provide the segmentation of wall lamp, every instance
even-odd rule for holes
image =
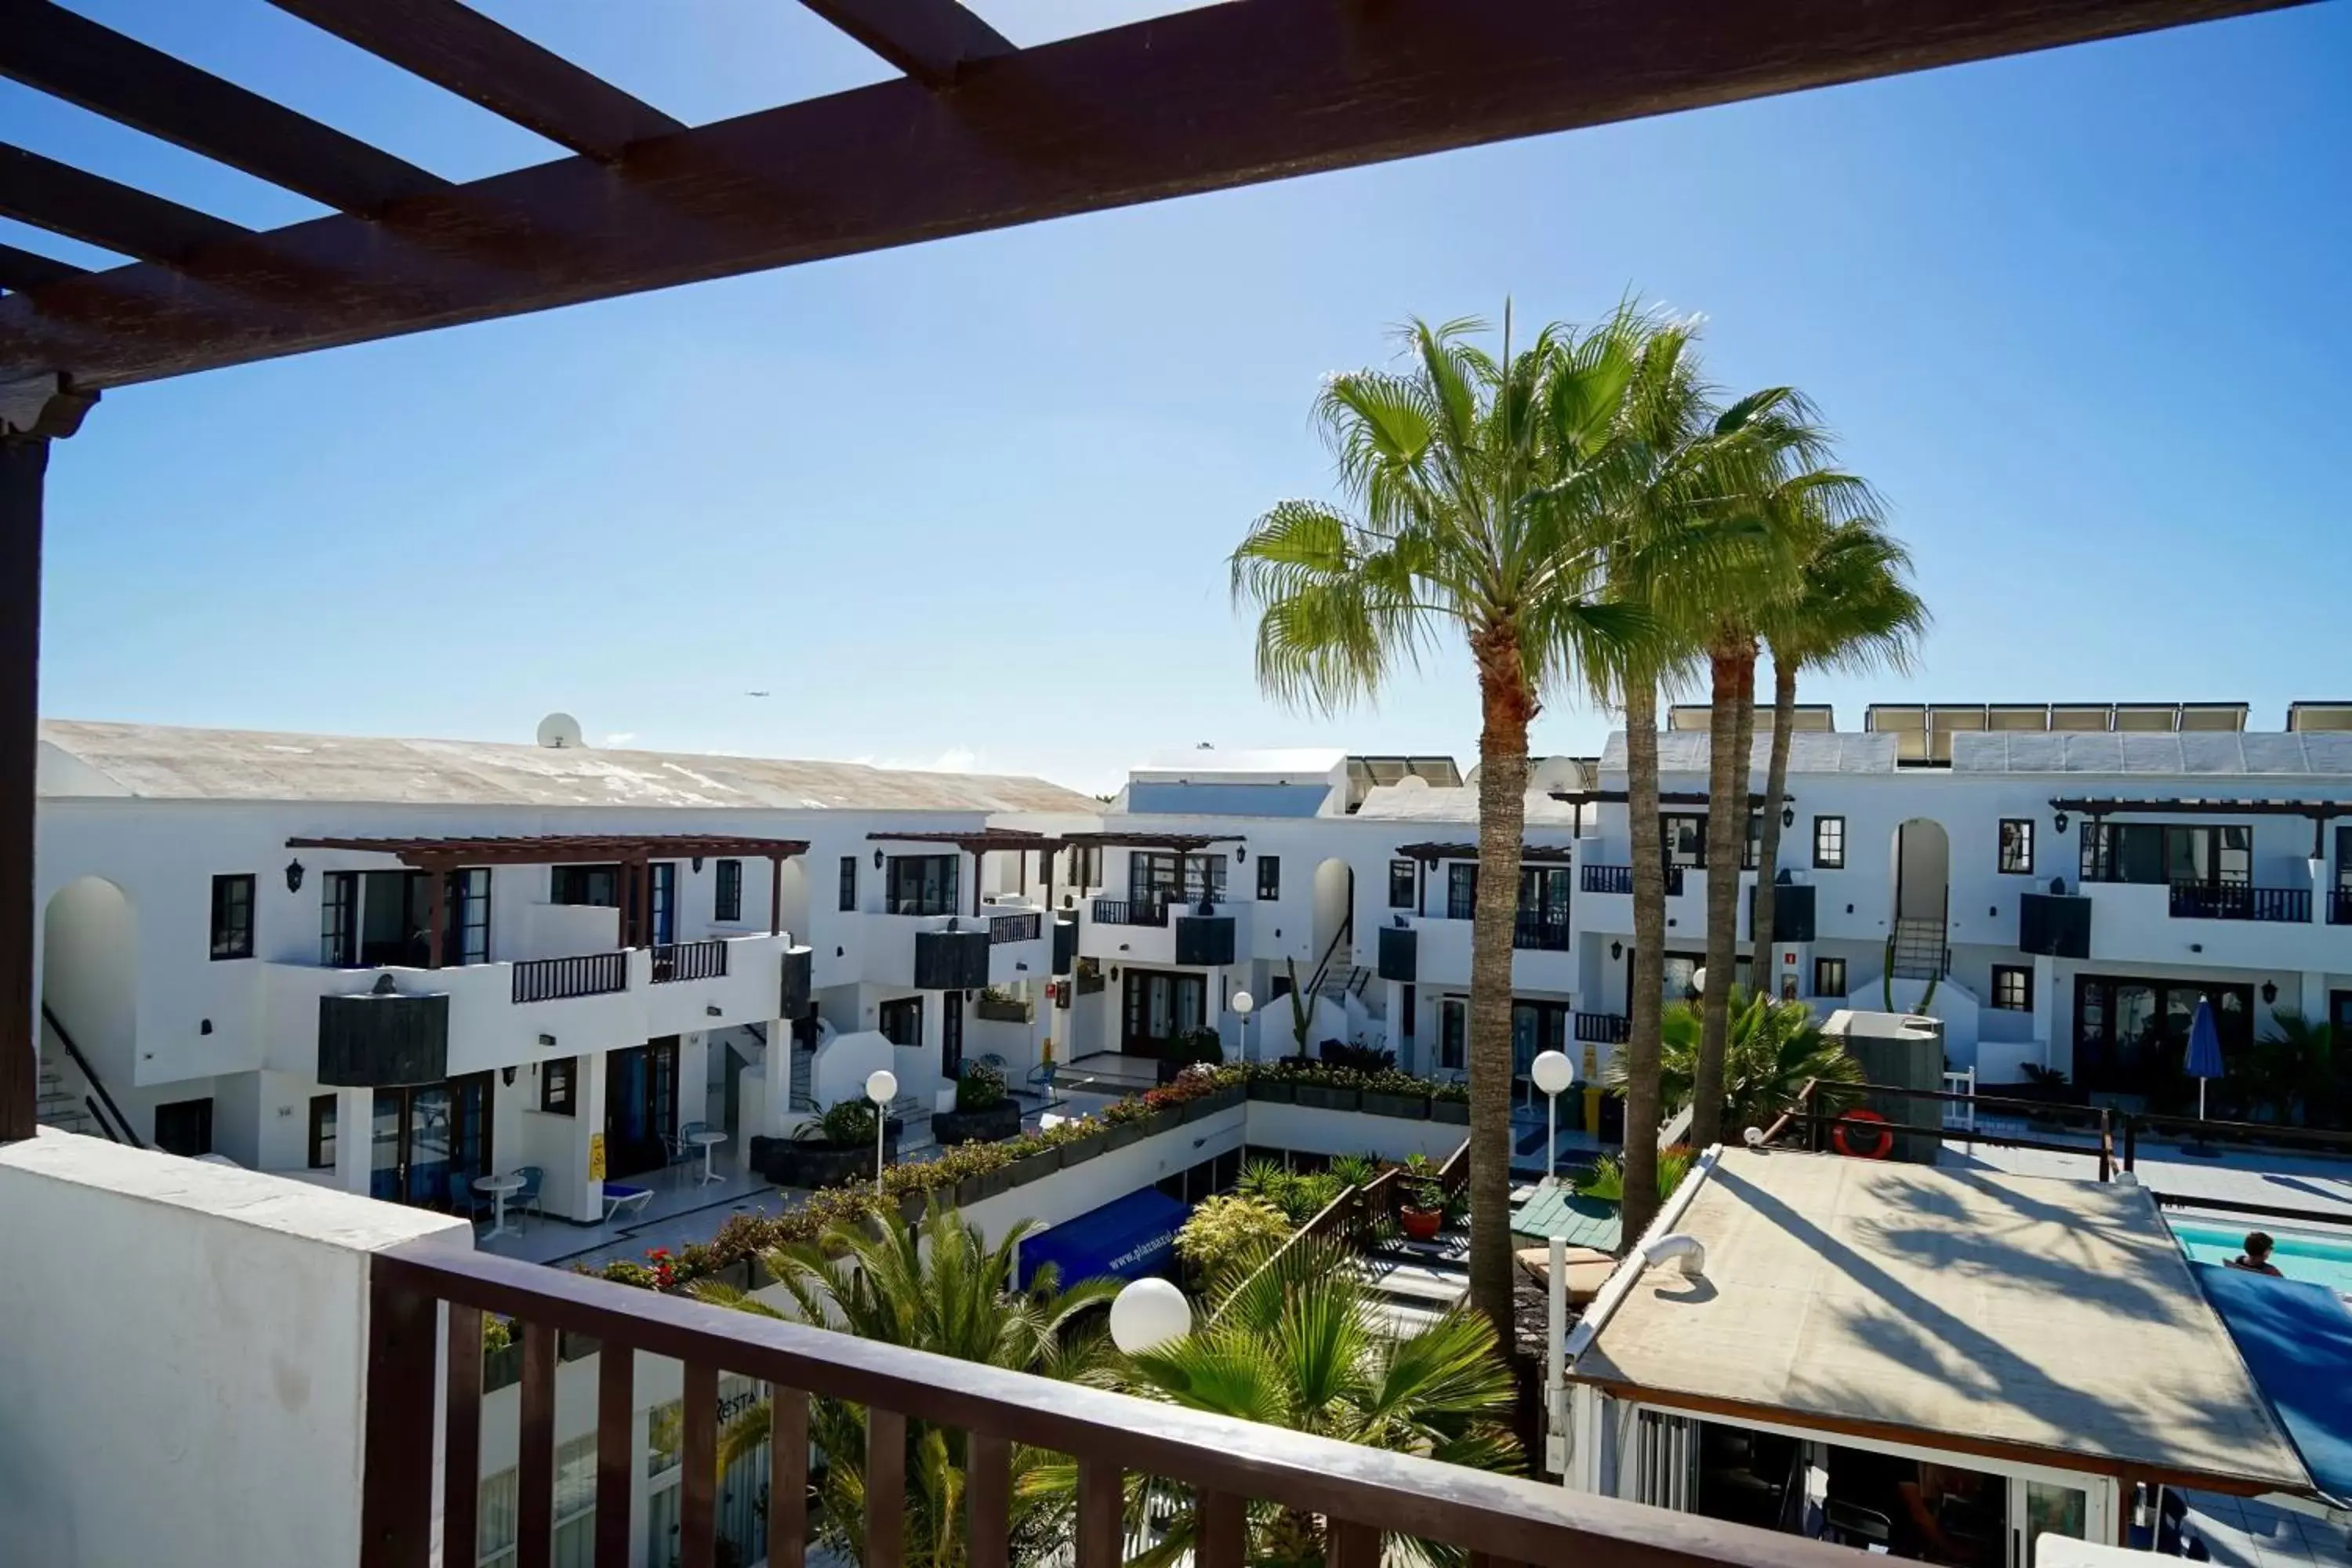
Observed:
[[[723,1016],[723,1009],[718,1005],[706,1004],[706,1016],[718,1017]]]
[[[1792,827],[1797,817],[1792,806],[1784,806],[1781,816],[1784,828]]]
[[[1610,954],[1612,961],[1622,958],[1623,950],[1622,942],[1612,941],[1610,947]]]
[[[557,1044],[557,1036],[548,1033],[541,1033],[537,1037],[539,1045],[544,1047],[554,1047]]]
[[[2265,1005],[2269,1005],[2276,1002],[2278,988],[2274,981],[2265,980],[2261,988],[2261,994]]]
[[[1246,859],[1246,847],[1237,846],[1234,853],[1234,863],[1244,863]]]
[[[2070,820],[2067,813],[2062,810],[2056,813],[2053,819],[2053,826],[2055,831],[2061,835],[2067,831]]]
[[[874,852],[874,865],[877,870],[883,868],[886,858],[883,850],[877,847]]]
[[[305,875],[305,868],[298,858],[289,862],[285,869],[285,881],[289,893],[299,892]]]

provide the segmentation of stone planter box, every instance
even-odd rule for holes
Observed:
[[[1427,1120],[1430,1116],[1430,1101],[1427,1097],[1367,1089],[1360,1092],[1361,1110],[1371,1114],[1413,1120]]]
[[[1095,1158],[1113,1148],[1125,1146],[1116,1135],[1123,1130],[1115,1126],[1105,1132],[1087,1137],[1062,1146],[1060,1150],[1062,1168],[1066,1168]]]
[[[1099,1142],[1102,1152],[1108,1152],[1128,1147],[1144,1137],[1147,1123],[1140,1119],[1112,1124],[1099,1140],[1089,1140],[1088,1142]],[[1066,1154],[1065,1165],[1071,1163],[1069,1156]]]
[[[913,1224],[921,1220],[933,1195],[931,1191],[919,1190],[900,1194],[898,1200],[898,1209],[900,1218],[908,1224]],[[950,1189],[937,1194],[942,1207],[953,1205],[953,1190]]]
[[[1254,1078],[1244,1086],[1248,1100],[1279,1103],[1294,1103],[1296,1099],[1296,1085],[1289,1080],[1261,1078]]]
[[[1184,1118],[1181,1106],[1159,1110],[1141,1120],[1142,1135],[1147,1137],[1171,1131],[1181,1123]]]
[[[521,1346],[519,1340],[500,1349],[484,1352],[482,1391],[485,1394],[519,1383],[521,1375]]]
[[[1181,1121],[1188,1123],[1213,1115],[1224,1108],[1214,1096],[1203,1096],[1185,1102],[1179,1109]]]
[[[1034,1022],[1034,1004],[1014,998],[992,999],[983,995],[975,1004],[976,1016],[982,1019],[1024,1024]]]
[[[720,1282],[740,1290],[749,1291],[751,1288],[751,1262],[747,1258],[724,1266],[715,1271],[715,1278]]]
[[[980,1110],[935,1112],[930,1122],[935,1140],[942,1145],[1000,1141],[1019,1135],[1022,1114],[1018,1102],[1009,1098],[994,1105]]]
[[[808,1139],[754,1137],[751,1151],[753,1168],[761,1177],[781,1186],[814,1189],[874,1179],[876,1153],[871,1144],[836,1145]],[[885,1157],[895,1161],[899,1145],[900,1123],[895,1117],[885,1125]]]
[[[1223,1110],[1243,1104],[1247,1097],[1244,1086],[1240,1084],[1229,1084],[1218,1089],[1205,1100],[1205,1103],[1213,1110]]]
[[[983,1173],[964,1179],[954,1188],[954,1200],[958,1207],[969,1206],[1009,1190],[1013,1185],[1010,1164],[996,1170]]]
[[[1429,1119],[1435,1121],[1465,1126],[1468,1125],[1470,1107],[1466,1100],[1432,1098],[1429,1103]]]
[[[1353,1087],[1340,1088],[1302,1082],[1297,1085],[1297,1103],[1303,1106],[1342,1110],[1355,1110],[1360,1108],[1360,1091]]]
[[[1064,1163],[1066,1150],[1055,1145],[1014,1160],[1005,1169],[1009,1186],[1024,1185],[1061,1169]]]

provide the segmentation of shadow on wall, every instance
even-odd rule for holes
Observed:
[[[40,1002],[53,1012],[118,1100],[124,1100],[134,1080],[137,1053],[138,968],[136,910],[125,891],[111,880],[85,876],[65,885],[51,897],[44,915]],[[63,1077],[76,1078],[69,1061],[58,1064]]]

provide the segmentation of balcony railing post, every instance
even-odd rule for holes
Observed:
[[[432,1558],[432,1506],[435,1434],[437,1303],[418,1291],[370,1282],[364,1426],[364,1471],[362,1489],[361,1568],[426,1568]]]

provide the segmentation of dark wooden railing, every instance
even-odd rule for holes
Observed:
[[[722,938],[689,943],[655,945],[651,950],[651,982],[659,984],[719,978],[728,973],[728,943]]]
[[[1590,893],[1630,895],[1633,892],[1633,867],[1588,863],[1581,867],[1581,890]],[[1664,868],[1665,893],[1669,896],[1680,896],[1684,890],[1683,867],[1669,866]]]
[[[1168,924],[1169,902],[1163,896],[1133,900],[1098,898],[1093,900],[1093,918],[1096,923],[1145,927],[1163,927]]]
[[[564,1331],[599,1341],[594,1564],[620,1568],[630,1561],[635,1354],[671,1356],[683,1364],[678,1563],[685,1568],[711,1568],[716,1551],[718,1384],[722,1370],[768,1383],[775,1404],[768,1482],[769,1561],[779,1568],[803,1568],[807,1530],[810,1399],[831,1397],[866,1409],[865,1568],[899,1568],[905,1560],[907,1422],[916,1419],[966,1432],[968,1561],[977,1568],[1002,1568],[1008,1562],[1011,1445],[1023,1443],[1076,1457],[1074,1568],[1112,1568],[1123,1556],[1126,1477],[1156,1477],[1193,1489],[1201,1533],[1193,1552],[1200,1568],[1239,1568],[1246,1550],[1245,1505],[1257,1500],[1327,1519],[1335,1568],[1375,1568],[1385,1534],[1464,1549],[1475,1563],[1755,1564],[1769,1568],[1845,1568],[1847,1552],[1798,1537],[1748,1529],[848,1336],[489,1255],[411,1243],[371,1258],[361,1568],[418,1568],[471,1552],[478,1521],[484,1311],[511,1318],[522,1344],[517,1558],[522,1568],[549,1563],[553,1531],[556,1339]],[[449,1353],[441,1371],[440,1307],[446,1302]],[[436,1469],[444,1497],[436,1542]]]
[[[1622,1043],[1629,1038],[1630,1022],[1628,1016],[1579,1011],[1573,1016],[1574,1037],[1578,1041],[1606,1044]]]
[[[103,1113],[88,1095],[84,1098],[94,1120],[111,1141],[142,1149],[146,1146],[60,1020],[44,998],[40,1013],[104,1109]]]
[[[512,1002],[519,1005],[550,1000],[624,992],[628,988],[628,952],[623,949],[583,955],[520,962],[513,965]]]
[[[2266,888],[2240,884],[2171,883],[2170,887],[2170,917],[2244,921],[2280,923],[2310,923],[2312,913],[2312,890],[2307,888]]]
[[[1522,950],[1566,952],[1571,946],[1571,929],[1565,916],[1551,918],[1540,911],[1522,911],[1517,916],[1513,947]]]
[[[2352,925],[2352,888],[2339,886],[2330,890],[2327,907],[2327,923],[2337,925]]]
[[[992,945],[1040,940],[1044,933],[1043,916],[1035,910],[1024,913],[996,915],[992,917],[989,930]]]

